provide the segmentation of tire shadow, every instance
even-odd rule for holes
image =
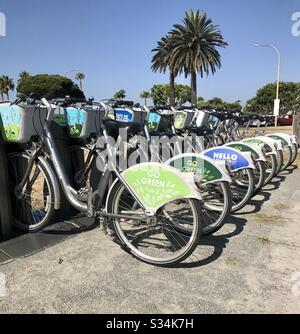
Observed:
[[[273,191],[279,189],[282,183],[286,179],[286,175],[282,175],[281,173],[277,175],[276,175],[271,182],[264,187],[263,190],[268,191]]]
[[[207,265],[216,260],[223,254],[223,252],[230,240],[230,238],[238,235],[242,233],[247,222],[247,220],[243,218],[240,218],[232,215],[228,217],[228,221],[226,224],[234,226],[234,231],[229,233],[221,234],[220,233],[221,230],[215,235],[206,236],[201,238],[199,245],[202,249],[196,249],[192,255],[186,260],[187,262],[179,263],[171,268],[192,268]],[[213,248],[213,252],[208,256],[206,258],[200,259],[199,258],[201,255],[203,248],[204,247],[208,247]]]
[[[280,172],[280,175],[285,176],[287,176],[291,174],[297,169],[299,168],[295,165],[291,165],[293,166],[290,166],[286,169],[284,171]]]

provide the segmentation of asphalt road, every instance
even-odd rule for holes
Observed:
[[[300,313],[300,169],[288,174],[283,174],[254,199],[242,212],[230,218],[229,223],[216,235],[202,239],[201,244],[190,259],[176,268],[158,268],[144,264],[133,258],[104,236],[99,229],[84,233],[30,257],[13,261],[0,267],[0,273],[5,273],[7,297],[0,297],[0,313],[7,313],[186,313]]]

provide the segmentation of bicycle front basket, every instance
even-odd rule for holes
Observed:
[[[68,128],[68,133],[70,137],[75,138],[81,139],[85,139],[98,132],[96,121],[97,119],[97,111],[90,109],[75,107],[68,107],[64,109],[66,124]]]
[[[44,124],[47,114],[47,108],[35,105],[31,105],[22,107],[18,105],[4,104],[0,104],[0,121],[1,133],[4,141],[14,143],[28,143],[33,136],[39,136],[42,132],[43,122]]]

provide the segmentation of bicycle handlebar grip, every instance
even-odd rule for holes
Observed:
[[[42,98],[41,101],[46,108],[47,108],[48,112],[46,120],[49,122],[51,121],[52,112],[52,108],[48,101],[44,98]]]

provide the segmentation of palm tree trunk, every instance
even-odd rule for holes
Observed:
[[[169,89],[169,94],[170,104],[171,106],[175,106],[175,76],[173,71],[171,70],[170,69],[169,86],[170,86]]]
[[[145,105],[147,108],[147,98],[144,99]]]
[[[2,91],[1,94],[2,102],[4,99],[4,95]]]
[[[80,90],[83,91],[83,83],[81,78],[80,81]]]
[[[9,92],[6,93],[7,97],[8,102],[9,100]]]
[[[191,97],[191,102],[193,106],[196,106],[197,104],[197,78],[196,73],[193,69],[191,72],[191,88],[192,92]]]

